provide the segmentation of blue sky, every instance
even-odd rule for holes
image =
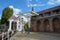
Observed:
[[[60,5],[60,0],[0,0],[0,17],[1,19],[3,9],[9,6],[13,6],[14,8],[18,9],[22,12],[32,11],[31,10],[32,4],[34,7],[36,12],[39,11],[46,10],[44,9],[52,8],[52,7]]]

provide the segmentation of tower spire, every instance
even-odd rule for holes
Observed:
[[[32,7],[32,11],[34,11],[34,7]]]

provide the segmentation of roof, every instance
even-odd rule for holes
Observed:
[[[11,19],[16,19],[17,17],[16,16],[12,16]]]
[[[50,8],[42,11],[36,12],[40,14],[48,12],[55,10],[60,9],[60,5],[52,8]]]
[[[15,20],[19,19],[15,16],[12,16],[12,17],[8,19],[8,21],[11,20]]]

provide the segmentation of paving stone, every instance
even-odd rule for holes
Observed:
[[[58,33],[45,33],[41,32],[39,33],[31,32],[30,34],[26,33],[22,33],[18,32],[10,39],[13,40],[60,40],[60,34]]]

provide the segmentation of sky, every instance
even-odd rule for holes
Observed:
[[[14,15],[20,12],[26,12],[31,11],[32,7],[33,6],[35,10],[35,12],[36,12],[48,9],[53,7],[58,6],[60,5],[60,0],[0,0],[0,20],[1,18],[3,9],[7,7],[13,8],[14,10]]]

